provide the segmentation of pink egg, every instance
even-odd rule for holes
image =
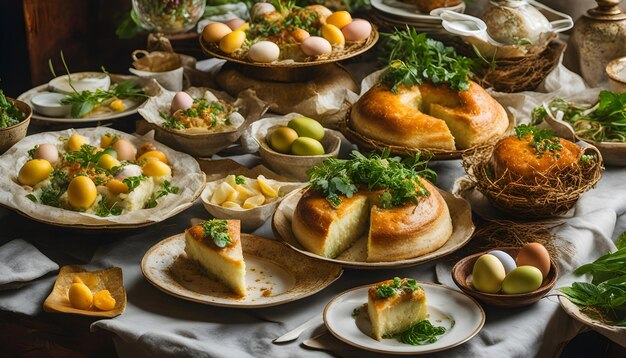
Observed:
[[[133,145],[128,141],[123,139],[118,139],[111,147],[116,151],[117,155],[117,159],[121,161],[125,160],[127,161],[131,161],[135,160],[135,149]]]
[[[242,26],[245,22],[243,19],[238,18],[234,18],[232,19],[225,22],[225,23],[230,29],[234,31],[235,30]]]
[[[50,164],[54,165],[58,161],[59,157],[58,151],[57,147],[52,144],[44,143],[46,144],[40,144],[35,152],[33,157],[36,159],[42,159],[47,160]]]
[[[332,47],[329,41],[321,37],[315,36],[311,36],[302,41],[301,46],[301,50],[308,56],[318,56],[323,54],[332,53]]]
[[[367,39],[370,35],[372,31],[372,26],[368,21],[360,19],[355,19],[355,20],[341,29],[346,41],[361,41]]]
[[[252,6],[252,7],[250,11],[251,18],[254,19],[263,15],[269,13],[276,11],[276,9],[272,4],[268,3],[257,3]]]
[[[191,108],[193,104],[193,99],[190,95],[185,92],[177,92],[173,99],[171,103],[171,113],[173,113],[180,109],[185,110]]]

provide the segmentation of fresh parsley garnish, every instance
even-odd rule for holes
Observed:
[[[176,194],[179,192],[179,188],[175,186],[172,186],[170,182],[166,180],[162,184],[160,189],[159,189],[154,193],[152,195],[148,200],[144,206],[144,208],[155,208],[158,204],[158,200],[162,197],[166,196],[171,193],[172,194]]]
[[[241,185],[245,185],[247,183],[245,177],[239,175],[235,177],[235,183]]]
[[[422,345],[431,344],[437,341],[438,337],[446,333],[446,328],[441,326],[433,326],[429,320],[422,320],[410,328],[406,331],[400,334],[399,339],[402,343],[413,345]]]
[[[398,277],[394,277],[392,284],[387,284],[379,285],[376,289],[376,293],[379,298],[387,298],[400,293],[404,291],[412,292],[421,288],[417,283],[415,279],[409,278],[401,279]]]
[[[100,201],[98,206],[96,210],[96,215],[97,215],[101,217],[114,216],[120,216],[123,210],[122,208],[116,205],[120,202],[115,202],[110,206],[107,205],[106,200],[105,201],[104,199]]]
[[[404,159],[397,157],[389,157],[389,151],[385,150],[381,155],[373,154],[367,157],[356,151],[352,151],[350,160],[342,160],[334,158],[329,158],[320,165],[310,169],[307,172],[312,189],[324,195],[330,204],[335,208],[341,204],[341,195],[350,198],[359,190],[359,186],[364,186],[370,191],[383,191],[380,195],[380,207],[387,208],[404,205],[409,202],[418,203],[418,198],[431,195],[419,180],[419,176],[431,180],[436,180],[436,173],[426,168],[427,160],[421,159],[420,154]]]
[[[183,123],[175,118],[173,115],[167,116],[163,113],[164,112],[159,111],[159,114],[164,121],[163,120],[162,126],[174,129],[185,129],[185,127]]]
[[[518,139],[521,140],[527,136],[532,136],[532,141],[528,144],[535,149],[536,156],[539,158],[546,152],[551,152],[557,157],[559,156],[554,152],[561,151],[563,148],[559,138],[553,134],[551,130],[547,129],[540,129],[531,125],[522,124],[514,128]]]
[[[132,192],[141,182],[142,181],[148,179],[148,177],[144,175],[139,175],[141,176],[136,176],[128,177],[122,180],[123,183],[127,185],[129,192]]]
[[[34,158],[34,156],[39,146],[38,144],[32,148],[27,151],[28,158],[30,159]]]
[[[25,119],[25,114],[15,105],[6,98],[2,90],[0,90],[0,128],[6,128],[10,127],[19,123]]]
[[[232,243],[232,240],[228,232],[228,225],[226,220],[216,219],[206,221],[202,224],[205,236],[211,238],[217,247],[221,248],[226,247]]]
[[[92,146],[88,144],[83,144],[78,151],[73,151],[67,152],[63,154],[63,159],[68,162],[73,163],[78,163],[83,168],[87,168],[91,164],[95,164],[102,154],[103,152],[95,153],[96,147]]]
[[[405,30],[397,30],[386,38],[388,44],[391,48],[386,71],[381,80],[392,92],[396,93],[400,84],[408,87],[421,84],[425,81],[429,81],[435,84],[445,83],[455,90],[466,90],[470,87],[469,77],[476,64],[474,60],[457,54],[453,47],[446,46],[441,42],[427,37],[425,33],[419,33],[414,29],[407,26]]]

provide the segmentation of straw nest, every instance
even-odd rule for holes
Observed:
[[[549,175],[538,174],[533,182],[512,179],[506,172],[499,178],[495,178],[490,162],[494,146],[482,146],[467,152],[463,156],[463,166],[475,188],[488,198],[490,202],[500,209],[515,216],[527,218],[542,218],[559,216],[568,212],[576,203],[582,194],[594,187],[600,178],[602,169],[602,157],[596,148],[591,146],[585,148],[581,151],[581,155],[588,155],[590,160],[580,160],[575,164],[559,170],[555,168],[547,171]]]
[[[489,64],[486,64],[475,72],[473,79],[482,86],[486,88],[493,88],[497,91],[511,93],[536,89],[554,68],[558,65],[560,57],[567,45],[563,42],[554,40],[544,50],[538,53],[521,57],[517,57],[498,59]]]

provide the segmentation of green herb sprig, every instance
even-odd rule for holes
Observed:
[[[545,152],[549,152],[553,153],[555,157],[559,157],[558,151],[563,149],[559,138],[553,134],[551,130],[547,129],[540,129],[531,125],[522,124],[514,128],[517,138],[521,140],[528,135],[532,136],[532,141],[530,145],[535,151],[537,157],[540,158]]]
[[[160,189],[159,189],[154,193],[152,195],[148,200],[144,206],[144,208],[155,208],[158,204],[158,200],[162,197],[166,196],[170,194],[178,194],[179,188],[175,186],[172,186],[170,182],[166,180],[162,184]]]
[[[441,326],[433,326],[429,320],[422,320],[404,332],[399,336],[399,340],[405,344],[416,345],[422,345],[431,344],[437,341],[438,337],[446,333],[446,328]]]
[[[415,279],[410,278],[406,279],[401,279],[398,277],[394,277],[392,284],[384,284],[377,287],[376,290],[377,296],[380,298],[387,298],[399,294],[404,291],[412,292],[421,288],[417,283]]]
[[[116,205],[120,202],[114,202],[111,206],[107,205],[106,200],[104,200],[104,199],[100,201],[95,213],[96,213],[97,216],[103,217],[114,216],[118,216],[122,214],[123,209]]]
[[[205,236],[211,238],[215,244],[218,248],[223,248],[228,246],[233,242],[228,232],[228,225],[226,220],[216,219],[206,221],[202,224]]]
[[[325,196],[329,203],[334,207],[339,206],[342,201],[340,196],[351,197],[358,191],[359,186],[365,186],[369,190],[381,190],[384,192],[379,196],[381,208],[389,208],[403,205],[409,202],[418,203],[418,198],[431,195],[420,181],[419,176],[431,180],[436,180],[436,172],[426,168],[427,160],[423,160],[419,153],[412,157],[404,159],[397,157],[389,157],[389,151],[385,150],[381,155],[374,154],[367,157],[356,151],[352,151],[350,160],[342,160],[334,158],[329,158],[320,165],[307,171],[311,188]]]
[[[7,100],[2,90],[0,90],[0,128],[6,128],[10,127],[19,123],[25,119],[25,115],[17,106]]]
[[[148,179],[148,177],[144,175],[139,175],[141,176],[136,176],[128,177],[123,179],[122,182],[127,185],[129,192],[131,192],[143,181],[147,179]]]
[[[387,86],[392,92],[396,93],[400,84],[408,87],[429,81],[435,84],[445,83],[453,89],[462,91],[469,89],[470,84],[469,79],[471,72],[477,65],[474,60],[457,54],[453,47],[446,46],[441,42],[427,37],[425,33],[419,33],[414,29],[407,26],[405,30],[397,30],[386,38],[387,42],[391,48],[386,71],[381,80],[382,84]]]

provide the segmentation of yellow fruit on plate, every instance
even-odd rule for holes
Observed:
[[[142,168],[142,173],[145,175],[154,177],[169,176],[172,174],[171,169],[168,165],[164,163],[159,160],[151,160],[146,163]]]
[[[111,134],[107,133],[101,137],[100,143],[100,147],[102,148],[106,148],[112,145],[113,140],[117,137]]]
[[[291,152],[295,155],[304,156],[308,156],[321,155],[325,154],[324,148],[320,142],[312,138],[306,137],[299,137],[292,145]]]
[[[100,310],[107,311],[111,310],[115,308],[116,301],[108,290],[99,290],[93,297],[93,305]]]
[[[215,22],[207,25],[203,30],[202,35],[203,39],[208,42],[218,42],[227,35],[233,31],[225,24],[219,22]]]
[[[228,203],[228,201],[233,202],[237,202],[238,200],[239,192],[235,190],[229,194],[226,200]]]
[[[159,160],[164,163],[168,165],[168,160],[166,156],[162,151],[155,150],[146,152],[140,156],[139,157],[137,161],[139,162],[146,161],[152,158]]]
[[[267,180],[262,174],[257,177],[257,181],[261,190],[262,194],[263,194],[268,197],[277,197],[278,195],[278,191],[271,186]]]
[[[87,140],[84,137],[77,133],[75,133],[71,135],[66,144],[69,151],[78,151],[83,146],[81,145],[87,144]]]
[[[225,179],[224,181],[228,183],[228,184],[234,188],[235,188],[237,184],[236,183],[236,176],[234,175],[228,175]]]
[[[225,208],[236,209],[241,209],[241,207],[238,203],[231,201],[227,201],[221,204],[221,206]]]
[[[245,31],[236,30],[228,34],[221,39],[219,45],[220,50],[228,54],[230,54],[234,52],[242,46],[246,39]]]
[[[129,189],[127,185],[121,181],[116,179],[113,179],[108,182],[106,186],[109,191],[114,195],[117,195],[121,193],[128,193]]]
[[[114,110],[112,111],[122,112],[125,110],[125,106],[122,100],[118,99],[114,100],[109,104],[110,109]]]
[[[210,201],[211,203],[216,205],[220,205],[225,202],[232,193],[237,191],[234,188],[226,182],[222,182],[222,183],[218,185],[213,193],[213,194]]]
[[[83,176],[76,176],[70,183],[67,190],[69,204],[75,209],[85,210],[92,206],[96,199],[97,195],[97,190],[95,184],[89,177]]]
[[[317,121],[313,119],[305,117],[300,117],[292,119],[288,122],[288,127],[294,129],[300,137],[307,137],[312,138],[318,141],[321,141],[325,135],[324,127]]]
[[[117,159],[112,156],[108,154],[103,154],[99,159],[97,163],[98,166],[105,169],[109,170],[114,167],[118,166],[122,165],[121,164]]]
[[[261,205],[265,202],[265,198],[264,195],[260,194],[252,197],[250,197],[244,202],[243,207],[245,209],[250,209],[255,208]]]
[[[300,28],[297,28],[292,31],[292,36],[297,42],[301,42],[310,37],[310,33],[305,30]]]
[[[28,161],[23,165],[18,174],[18,180],[21,185],[26,185],[33,186],[44,180],[48,178],[52,170],[52,165],[47,160],[41,159],[33,159]]]
[[[292,143],[298,138],[298,133],[294,129],[287,127],[279,127],[272,132],[269,137],[269,144],[271,148],[280,153],[289,154]]]
[[[352,22],[352,18],[349,12],[345,11],[338,11],[333,13],[326,18],[326,24],[330,24],[335,26],[340,29],[344,27]]]
[[[341,46],[345,45],[345,39],[344,35],[340,29],[336,26],[331,24],[327,24],[322,27],[322,36],[327,40],[333,45]]]
[[[85,284],[81,282],[82,283],[73,283],[70,287],[68,291],[68,299],[72,307],[79,309],[85,310],[89,309],[92,305],[93,301],[93,295],[89,288]]]

